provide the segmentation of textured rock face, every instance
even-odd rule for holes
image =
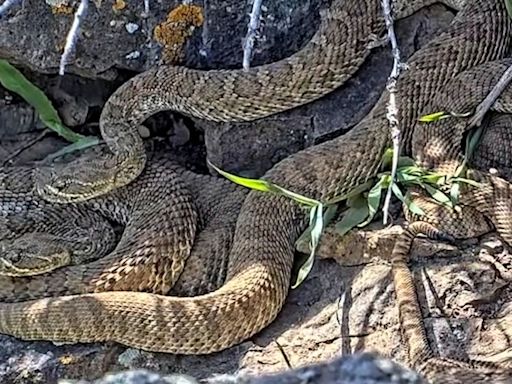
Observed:
[[[376,48],[365,65],[348,84],[314,103],[269,118],[242,124],[216,124],[196,122],[205,132],[205,142],[209,159],[224,169],[248,176],[260,176],[275,163],[289,155],[326,138],[342,133],[354,125],[369,111],[380,95],[391,67],[390,53],[387,47]],[[159,61],[159,48],[153,38],[153,30],[179,2],[163,0],[158,2],[150,1],[150,13],[145,15],[142,1],[126,1],[124,7],[117,7],[106,1],[91,2],[84,18],[75,53],[66,69],[68,73],[76,74],[90,78],[116,79],[115,86],[126,80],[126,71],[143,71]],[[26,0],[23,7],[14,5],[0,21],[0,56],[38,73],[55,74],[58,70],[60,58],[73,17],[72,13],[77,1],[45,2],[38,0]],[[200,69],[241,67],[243,46],[250,5],[240,2],[228,2],[224,0],[211,0],[203,2],[203,25],[192,34],[185,47],[183,64]],[[254,51],[253,65],[271,62],[287,56],[303,46],[316,30],[318,23],[318,9],[327,6],[318,0],[294,1],[268,2],[263,10],[261,36]],[[398,23],[398,32],[403,56],[407,57],[449,23],[454,14],[438,4]],[[87,116],[87,106],[96,107],[106,100],[106,94],[96,93],[96,97],[74,95],[79,114]],[[69,4],[58,8],[48,4]],[[69,105],[69,96],[61,105]],[[53,95],[59,100],[63,95]],[[83,117],[77,120],[83,123]]]
[[[249,376],[241,374],[233,375],[219,375],[206,379],[206,383],[217,384],[337,384],[420,384],[424,381],[416,374],[388,360],[369,354],[340,358],[321,364],[312,365],[274,375]],[[92,383],[83,381],[75,382],[64,381],[60,384],[188,384],[199,384],[193,377],[177,374],[164,376],[142,370],[135,370],[115,374],[111,374]]]
[[[397,313],[388,265],[382,258],[390,252],[398,227],[373,233],[365,231],[351,233],[342,241],[331,231],[325,235],[319,256],[336,259],[318,261],[306,282],[291,293],[283,311],[271,326],[243,344],[210,356],[176,356],[141,352],[110,344],[56,346],[47,342],[24,342],[0,335],[0,383],[55,383],[61,378],[95,380],[108,371],[142,368],[163,373],[185,373],[200,379],[219,373],[241,372],[253,375],[281,371],[331,359],[343,354],[375,350],[400,362],[406,359],[398,330]],[[152,29],[179,3],[166,0],[150,1],[151,12],[144,16],[143,1],[127,1],[124,9],[114,10],[111,3],[104,0],[99,8],[91,1],[73,61],[66,69],[74,75],[64,76],[57,88],[55,79],[41,74],[55,74],[72,16],[62,11],[52,14],[51,1],[26,0],[23,7],[16,6],[0,19],[0,55],[28,69],[27,75],[38,83],[55,102],[67,123],[86,133],[97,132],[97,117],[106,98],[127,76],[129,71],[142,71],[158,61],[157,48],[152,38]],[[349,129],[367,113],[382,91],[390,66],[388,48],[377,48],[366,64],[346,86],[314,103],[295,110],[255,122],[241,125],[228,124],[217,126],[162,114],[149,121],[147,135],[160,134],[148,142],[152,150],[171,151],[165,144],[171,135],[174,143],[185,143],[184,147],[171,149],[186,154],[190,166],[204,170],[204,147],[198,127],[203,127],[208,156],[216,164],[228,170],[251,176],[259,175],[282,158],[304,147]],[[430,337],[443,354],[462,347],[469,356],[492,355],[498,361],[510,347],[512,314],[508,304],[511,256],[496,237],[490,235],[478,242],[468,243],[459,248],[422,241],[416,242],[414,268]],[[184,63],[197,68],[239,67],[242,60],[242,40],[245,35],[249,5],[244,2],[204,1],[204,24],[192,36],[186,49]],[[263,13],[264,29],[256,48],[253,63],[260,64],[282,58],[299,48],[314,32],[317,26],[317,10],[326,5],[318,1],[293,1],[269,3]],[[39,159],[59,148],[63,143],[53,137],[36,140],[40,127],[34,112],[17,98],[0,90],[0,158],[2,162],[12,155],[12,162],[20,164]],[[407,56],[452,19],[452,14],[441,6],[433,6],[399,23],[399,34],[403,53]],[[135,383],[166,382],[162,377],[142,373],[133,375]],[[340,383],[359,383],[355,381],[324,381]],[[129,383],[127,376],[121,376],[122,383]]]

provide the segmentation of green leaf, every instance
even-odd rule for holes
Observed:
[[[76,142],[84,138],[84,136],[76,133],[65,126],[62,122],[57,112],[50,101],[42,91],[34,85],[19,71],[5,60],[0,59],[0,83],[7,89],[18,94],[28,103],[35,108],[42,122],[48,127],[67,140],[72,142]]]
[[[512,0],[503,0],[505,1],[505,5],[507,10],[507,12],[510,18],[512,18]]]
[[[382,169],[386,169],[390,168],[392,164],[393,154],[394,152],[392,148],[387,148],[384,153],[381,159],[381,163],[380,168]],[[414,161],[412,158],[405,156],[399,156],[398,161],[398,167],[402,167],[414,165]]]
[[[76,142],[66,146],[60,150],[47,156],[45,160],[49,161],[59,157],[66,154],[71,153],[75,151],[82,150],[89,147],[99,144],[100,141],[98,137],[88,136]]]
[[[459,177],[455,177],[450,179],[453,182],[465,183],[470,185],[474,187],[481,187],[481,183],[477,182],[477,181],[466,178]]]
[[[414,201],[409,198],[406,198],[406,203],[405,203],[410,212],[416,215],[421,216],[425,215],[425,213]]]
[[[373,185],[374,181],[375,180],[371,179],[366,182],[353,188],[353,189],[346,193],[342,195],[336,196],[333,198],[328,200],[325,204],[327,205],[336,204],[342,201],[349,199],[362,193],[366,191]]]
[[[321,203],[322,202],[301,195],[290,191],[283,188],[272,183],[268,183],[271,189],[271,190],[286,196],[299,203],[310,207],[314,207],[320,205]]]
[[[290,191],[271,182],[260,179],[254,179],[237,176],[222,170],[208,160],[208,164],[214,168],[217,172],[229,180],[239,185],[255,190],[265,192],[272,192],[281,195],[283,195],[299,203],[310,207],[314,207],[322,203],[321,202]]]
[[[267,181],[259,179],[254,179],[246,178],[234,175],[222,170],[214,165],[208,160],[208,164],[214,168],[217,172],[229,180],[235,183],[248,188],[264,192],[270,192],[272,189]]]
[[[296,242],[296,248],[305,248],[307,244],[309,248],[311,241],[311,229],[309,226],[301,235]],[[327,205],[323,217],[323,221],[325,227],[334,219],[337,209],[337,205]]]
[[[319,243],[321,235],[323,231],[324,226],[323,213],[323,204],[319,204],[311,208],[310,213],[310,222],[309,227],[307,231],[309,232],[311,237],[310,246],[311,251],[309,256],[304,263],[299,269],[296,280],[292,286],[292,290],[296,288],[303,282],[310,272],[312,268],[317,247]]]
[[[379,207],[380,203],[383,186],[385,179],[386,181],[386,176],[389,178],[391,177],[389,175],[384,175],[379,181],[379,182],[375,184],[369,192],[367,197],[368,209],[368,217],[364,222],[359,225],[364,226],[370,223],[373,219]]]
[[[454,183],[453,183],[450,189],[450,198],[453,205],[457,205],[459,201],[460,193],[460,184],[456,182]]]
[[[425,174],[426,173],[425,170],[415,165],[410,165],[412,166],[406,166],[402,167],[399,169],[400,173],[404,173],[404,174],[420,176]]]
[[[348,201],[347,204],[349,208],[345,211],[342,218],[335,226],[336,231],[341,237],[350,231],[350,230],[364,222],[364,220],[368,217],[369,211],[367,202],[362,195],[357,195]]]
[[[416,175],[409,174],[398,170],[397,173],[397,181],[401,183],[419,183],[421,180],[420,176]]]
[[[421,116],[419,119],[420,122],[434,122],[451,116],[447,113],[443,111],[439,111],[441,112],[437,112],[430,114]]]
[[[399,187],[396,183],[393,183],[392,186],[392,191],[397,198],[404,203],[405,203],[405,199],[402,193],[402,192]]]
[[[381,166],[379,166],[383,169],[390,167],[392,162],[393,154],[394,153],[393,148],[387,148],[384,153],[381,159]]]
[[[468,134],[466,138],[465,159],[469,160],[474,152],[475,149],[479,142],[483,132],[483,128],[484,127],[480,126],[479,127]]]
[[[423,187],[431,196],[434,199],[440,203],[448,206],[453,207],[453,205],[451,199],[443,192],[442,191],[427,184],[424,184]]]
[[[421,176],[421,181],[424,182],[431,184],[442,184],[446,182],[446,176],[444,175],[434,173],[431,173]]]

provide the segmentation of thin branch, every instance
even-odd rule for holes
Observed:
[[[481,124],[485,115],[493,105],[497,99],[512,80],[512,64],[502,75],[499,80],[483,101],[477,106],[475,113],[471,119],[469,120],[468,127],[479,127]]]
[[[249,71],[251,57],[255,39],[258,28],[259,28],[261,11],[262,0],[254,0],[253,2],[251,14],[244,46],[243,61],[243,68],[245,71]]]
[[[65,67],[69,60],[70,55],[74,52],[76,44],[81,23],[86,14],[88,7],[88,0],[81,0],[80,4],[74,16],[74,20],[70,29],[67,36],[64,51],[61,57],[59,68],[59,75],[64,75],[65,71]]]
[[[1,163],[1,166],[5,166],[8,164],[12,163],[14,158],[15,158],[26,150],[30,148],[34,145],[42,140],[50,131],[49,129],[44,129],[40,134],[33,139],[29,141],[13,152]]]
[[[387,112],[386,116],[389,124],[393,147],[393,154],[391,176],[391,181],[386,193],[383,209],[383,222],[385,226],[388,221],[389,208],[392,192],[392,186],[395,181],[398,164],[398,160],[400,152],[401,133],[398,118],[398,108],[396,100],[396,84],[401,71],[405,67],[401,62],[400,54],[394,28],[394,23],[391,12],[390,0],[382,0],[381,4],[383,12],[389,40],[391,44],[393,59],[393,67],[387,81],[387,89],[389,93],[389,100],[387,106]]]
[[[0,6],[0,16],[1,16],[11,7],[15,5],[21,1],[19,0],[5,0]]]

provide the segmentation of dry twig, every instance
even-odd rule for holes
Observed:
[[[86,14],[88,7],[88,0],[81,0],[79,7],[75,13],[73,22],[67,36],[64,51],[61,57],[59,68],[59,75],[64,75],[65,67],[69,60],[70,55],[74,52],[76,44],[81,23]]]
[[[15,5],[21,1],[19,0],[5,0],[0,6],[0,17],[4,13],[11,7],[14,5]]]
[[[248,26],[248,30],[245,41],[244,45],[243,62],[243,68],[246,72],[249,70],[253,47],[254,47],[254,42],[259,25],[261,12],[262,0],[253,0],[252,10],[250,16],[250,20]]]
[[[502,75],[499,80],[483,101],[477,106],[475,113],[468,123],[468,127],[478,127],[480,126],[485,115],[493,105],[497,99],[512,80],[512,64]]]
[[[389,40],[391,44],[393,59],[393,67],[387,81],[387,89],[389,93],[389,100],[387,106],[387,112],[386,116],[389,122],[390,131],[393,147],[393,154],[391,176],[391,181],[386,193],[383,208],[383,222],[386,226],[388,220],[389,206],[392,193],[392,187],[395,181],[398,164],[398,159],[400,154],[401,134],[398,118],[398,108],[396,100],[396,84],[401,71],[404,65],[401,61],[400,54],[394,28],[394,23],[391,10],[390,0],[382,0],[382,7]]]

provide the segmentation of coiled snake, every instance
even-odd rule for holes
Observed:
[[[118,291],[139,288],[125,278],[133,266],[115,262],[109,267],[106,280],[97,280],[102,271],[92,271],[86,289],[79,282],[83,273],[89,273],[87,265],[69,267],[35,278],[28,297],[62,296],[0,305],[0,332],[28,339],[82,342],[111,340],[146,350],[190,354],[208,353],[226,348],[250,337],[271,322],[282,307],[288,291],[295,241],[306,225],[306,212],[294,203],[281,197],[251,192],[244,201],[237,219],[233,242],[227,261],[225,284],[211,293],[189,298],[178,298],[154,294],[168,292],[169,260],[163,270],[153,266],[148,273],[153,283],[142,288],[156,293]],[[303,50],[282,61],[244,71],[195,71],[183,68],[160,67],[139,75],[122,86],[108,101],[101,116],[101,131],[113,154],[103,159],[76,162],[63,168],[39,173],[36,183],[39,191],[47,201],[79,203],[88,200],[92,202],[116,189],[144,180],[145,154],[136,127],[148,116],[160,110],[169,109],[217,121],[256,119],[314,100],[347,81],[368,55],[371,36],[382,34],[384,27],[379,0],[334,0],[322,17],[321,28]],[[509,50],[512,26],[502,1],[472,0],[458,13],[451,26],[409,60],[409,68],[397,83],[399,118],[403,131],[403,153],[413,156],[422,164],[443,169],[443,164],[434,164],[433,159],[444,159],[447,154],[433,150],[446,141],[457,157],[462,153],[461,142],[456,140],[450,119],[427,128],[416,129],[418,116],[444,108],[460,106],[443,99],[434,101],[457,75],[483,64],[492,69],[503,68],[503,63],[490,63],[505,57]],[[372,111],[346,135],[302,151],[283,160],[264,176],[288,189],[319,200],[326,200],[345,193],[377,175],[383,153],[390,143],[386,114],[387,92]],[[508,184],[496,178],[485,182],[489,187],[463,195],[462,202],[480,202],[478,210],[490,219],[508,242],[512,231],[502,209],[511,207],[507,202]],[[484,369],[486,365],[459,363],[433,358],[431,353],[412,352],[413,361],[427,376],[454,373],[447,368],[464,371],[474,367]],[[485,94],[500,71],[484,71],[473,76],[472,84]],[[395,1],[396,14],[401,17],[435,1]],[[1,287],[17,285],[10,279],[0,287],[5,300],[18,301],[28,298]],[[188,257],[184,255],[174,257],[170,265],[176,267],[174,276],[179,275],[181,257]],[[166,207],[172,201],[154,200],[155,209]],[[405,310],[401,316],[421,317],[417,310]],[[151,221],[148,228],[135,227],[158,237]],[[397,289],[399,302],[404,302],[403,289],[399,279]],[[415,301],[414,290],[408,290],[405,299]],[[459,9],[465,2],[457,1],[449,4]],[[190,240],[195,232],[191,229],[184,238]],[[493,202],[497,200],[502,201],[499,212]],[[421,322],[412,328],[412,334],[421,328]],[[414,350],[415,340],[405,333]],[[402,257],[395,265],[406,266]],[[478,376],[459,376],[476,380]]]

